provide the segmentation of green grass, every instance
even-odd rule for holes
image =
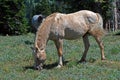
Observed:
[[[90,43],[91,45],[87,55],[87,62],[78,64],[77,62],[79,61],[82,55],[83,49],[84,51],[84,46],[82,40],[83,39],[70,41],[68,40],[64,40],[64,51],[65,65],[61,68],[59,69],[55,68],[56,63],[58,60],[57,52],[55,46],[52,41],[49,41],[47,47],[46,51],[47,53],[47,59],[45,63],[45,69],[44,69],[41,71],[39,71],[32,69],[33,62],[32,51],[30,47],[33,47],[34,39],[35,35],[34,34],[30,34],[18,36],[0,36],[0,80],[120,80],[120,35],[114,36],[112,35],[116,33],[111,33],[103,38],[104,43],[105,47],[105,53],[107,60],[105,61],[101,61],[100,51],[98,46],[94,38],[90,36],[89,39],[90,39]]]

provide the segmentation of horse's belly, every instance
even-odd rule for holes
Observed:
[[[64,38],[67,39],[77,39],[84,35],[85,32],[80,30],[74,30],[66,29],[65,31]]]

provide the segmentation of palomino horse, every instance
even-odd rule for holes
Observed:
[[[63,48],[63,39],[66,39],[71,40],[80,38],[80,35],[83,39],[83,43],[84,42],[85,49],[83,53],[83,55],[80,61],[81,62],[82,62],[86,61],[86,57],[90,44],[89,45],[88,35],[92,35],[96,40],[100,48],[101,52],[101,59],[103,60],[105,59],[104,52],[104,47],[101,39],[104,34],[103,25],[103,20],[101,16],[97,13],[95,13],[91,11],[86,10],[82,10],[77,12],[69,14],[54,13],[50,15],[46,18],[44,22],[42,22],[41,27],[40,25],[36,34],[35,42],[34,47],[35,47],[34,52],[35,52],[34,55],[35,63],[34,67],[37,69],[42,69],[44,63],[46,59],[46,55],[45,51],[48,40],[53,40],[56,46],[58,53],[59,58],[59,62],[57,67],[59,67],[63,66],[63,60],[62,62],[63,56],[62,58],[63,52],[62,53]]]

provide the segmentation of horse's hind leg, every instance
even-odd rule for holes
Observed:
[[[105,60],[104,50],[104,46],[102,41],[100,37],[96,36],[95,37],[95,38],[100,48],[101,52],[101,60]]]
[[[58,53],[59,58],[59,62],[57,67],[59,68],[63,66],[63,54],[62,56],[63,52],[63,40],[61,39],[57,39],[59,40],[55,40],[54,42],[56,46]]]
[[[86,57],[90,44],[89,45],[88,35],[86,33],[83,37],[83,40],[85,48],[83,55],[80,61],[81,62],[86,62]]]

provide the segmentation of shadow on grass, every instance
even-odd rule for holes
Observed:
[[[24,71],[29,69],[36,70],[33,66],[27,66],[23,67]]]
[[[114,35],[119,36],[120,36],[120,32],[119,32]]]
[[[58,62],[56,62],[52,64],[46,64],[43,66],[44,67],[42,68],[47,70],[55,68],[58,64]],[[22,68],[25,70],[31,69],[34,70],[38,70],[36,69],[32,66],[26,66]],[[64,61],[64,65],[65,65],[70,61]]]

